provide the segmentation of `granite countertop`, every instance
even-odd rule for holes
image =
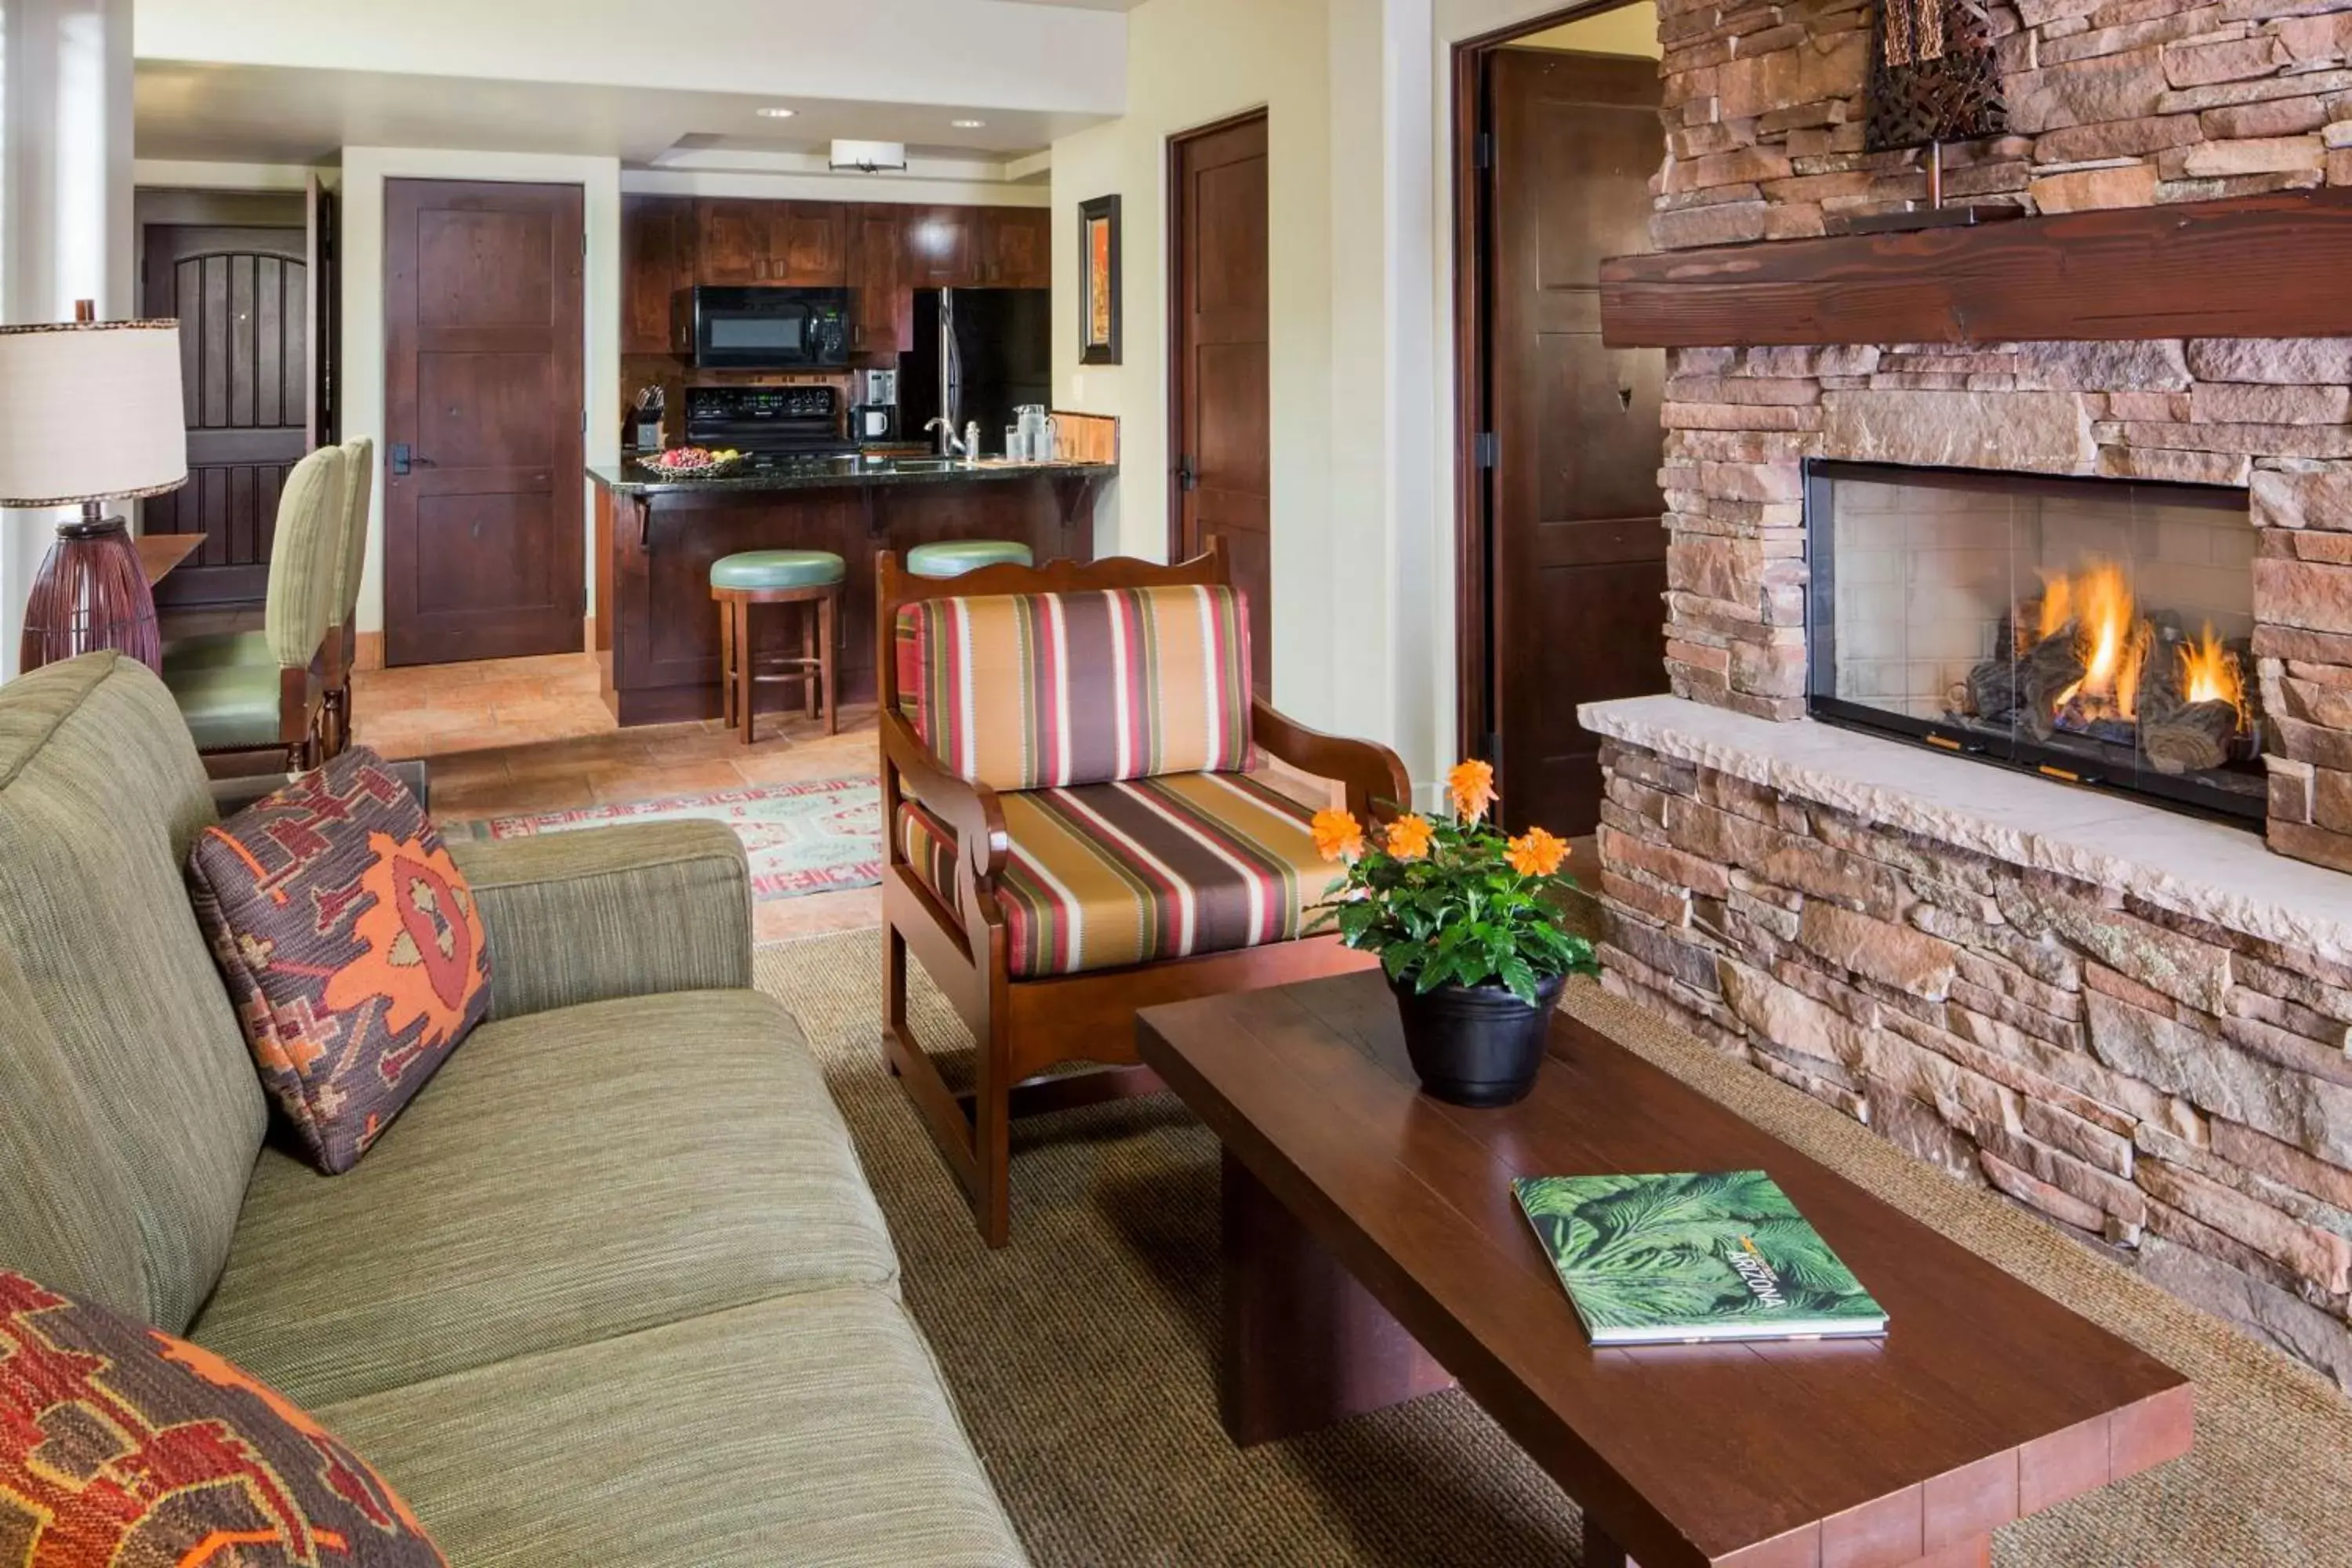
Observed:
[[[873,456],[789,459],[766,468],[745,469],[718,478],[663,475],[627,459],[617,465],[591,465],[586,471],[592,480],[621,494],[762,492],[847,488],[891,487],[1016,480],[1043,477],[1094,478],[1116,473],[1116,465],[1076,462],[1035,463],[985,459],[975,465],[958,459]]]

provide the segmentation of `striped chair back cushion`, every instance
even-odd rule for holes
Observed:
[[[941,766],[970,782],[1008,791],[1074,786],[1186,773],[1243,771],[1251,757],[1251,653],[1245,599],[1229,587],[1182,585],[1111,591],[922,600],[900,608],[896,629],[899,703],[904,716]]]

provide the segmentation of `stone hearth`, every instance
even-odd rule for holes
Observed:
[[[1723,1050],[1845,1111],[1964,1181],[1990,1186],[2184,1297],[2352,1384],[2352,878],[2271,855],[2247,832],[1811,722],[1772,723],[1667,696],[1589,707],[1585,725],[1608,739],[1599,889],[1608,910],[1604,984],[1681,1021]]]

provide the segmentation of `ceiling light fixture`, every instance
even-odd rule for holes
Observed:
[[[763,107],[755,110],[760,117],[781,120],[793,118],[798,113],[796,110],[782,107]]]
[[[951,122],[953,128],[961,130],[973,130],[984,128],[987,121],[977,119],[959,119]]]

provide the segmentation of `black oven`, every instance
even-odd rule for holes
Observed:
[[[772,287],[705,287],[693,288],[688,298],[693,360],[697,368],[773,371],[844,369],[848,363],[850,336],[848,291],[843,289]]]

